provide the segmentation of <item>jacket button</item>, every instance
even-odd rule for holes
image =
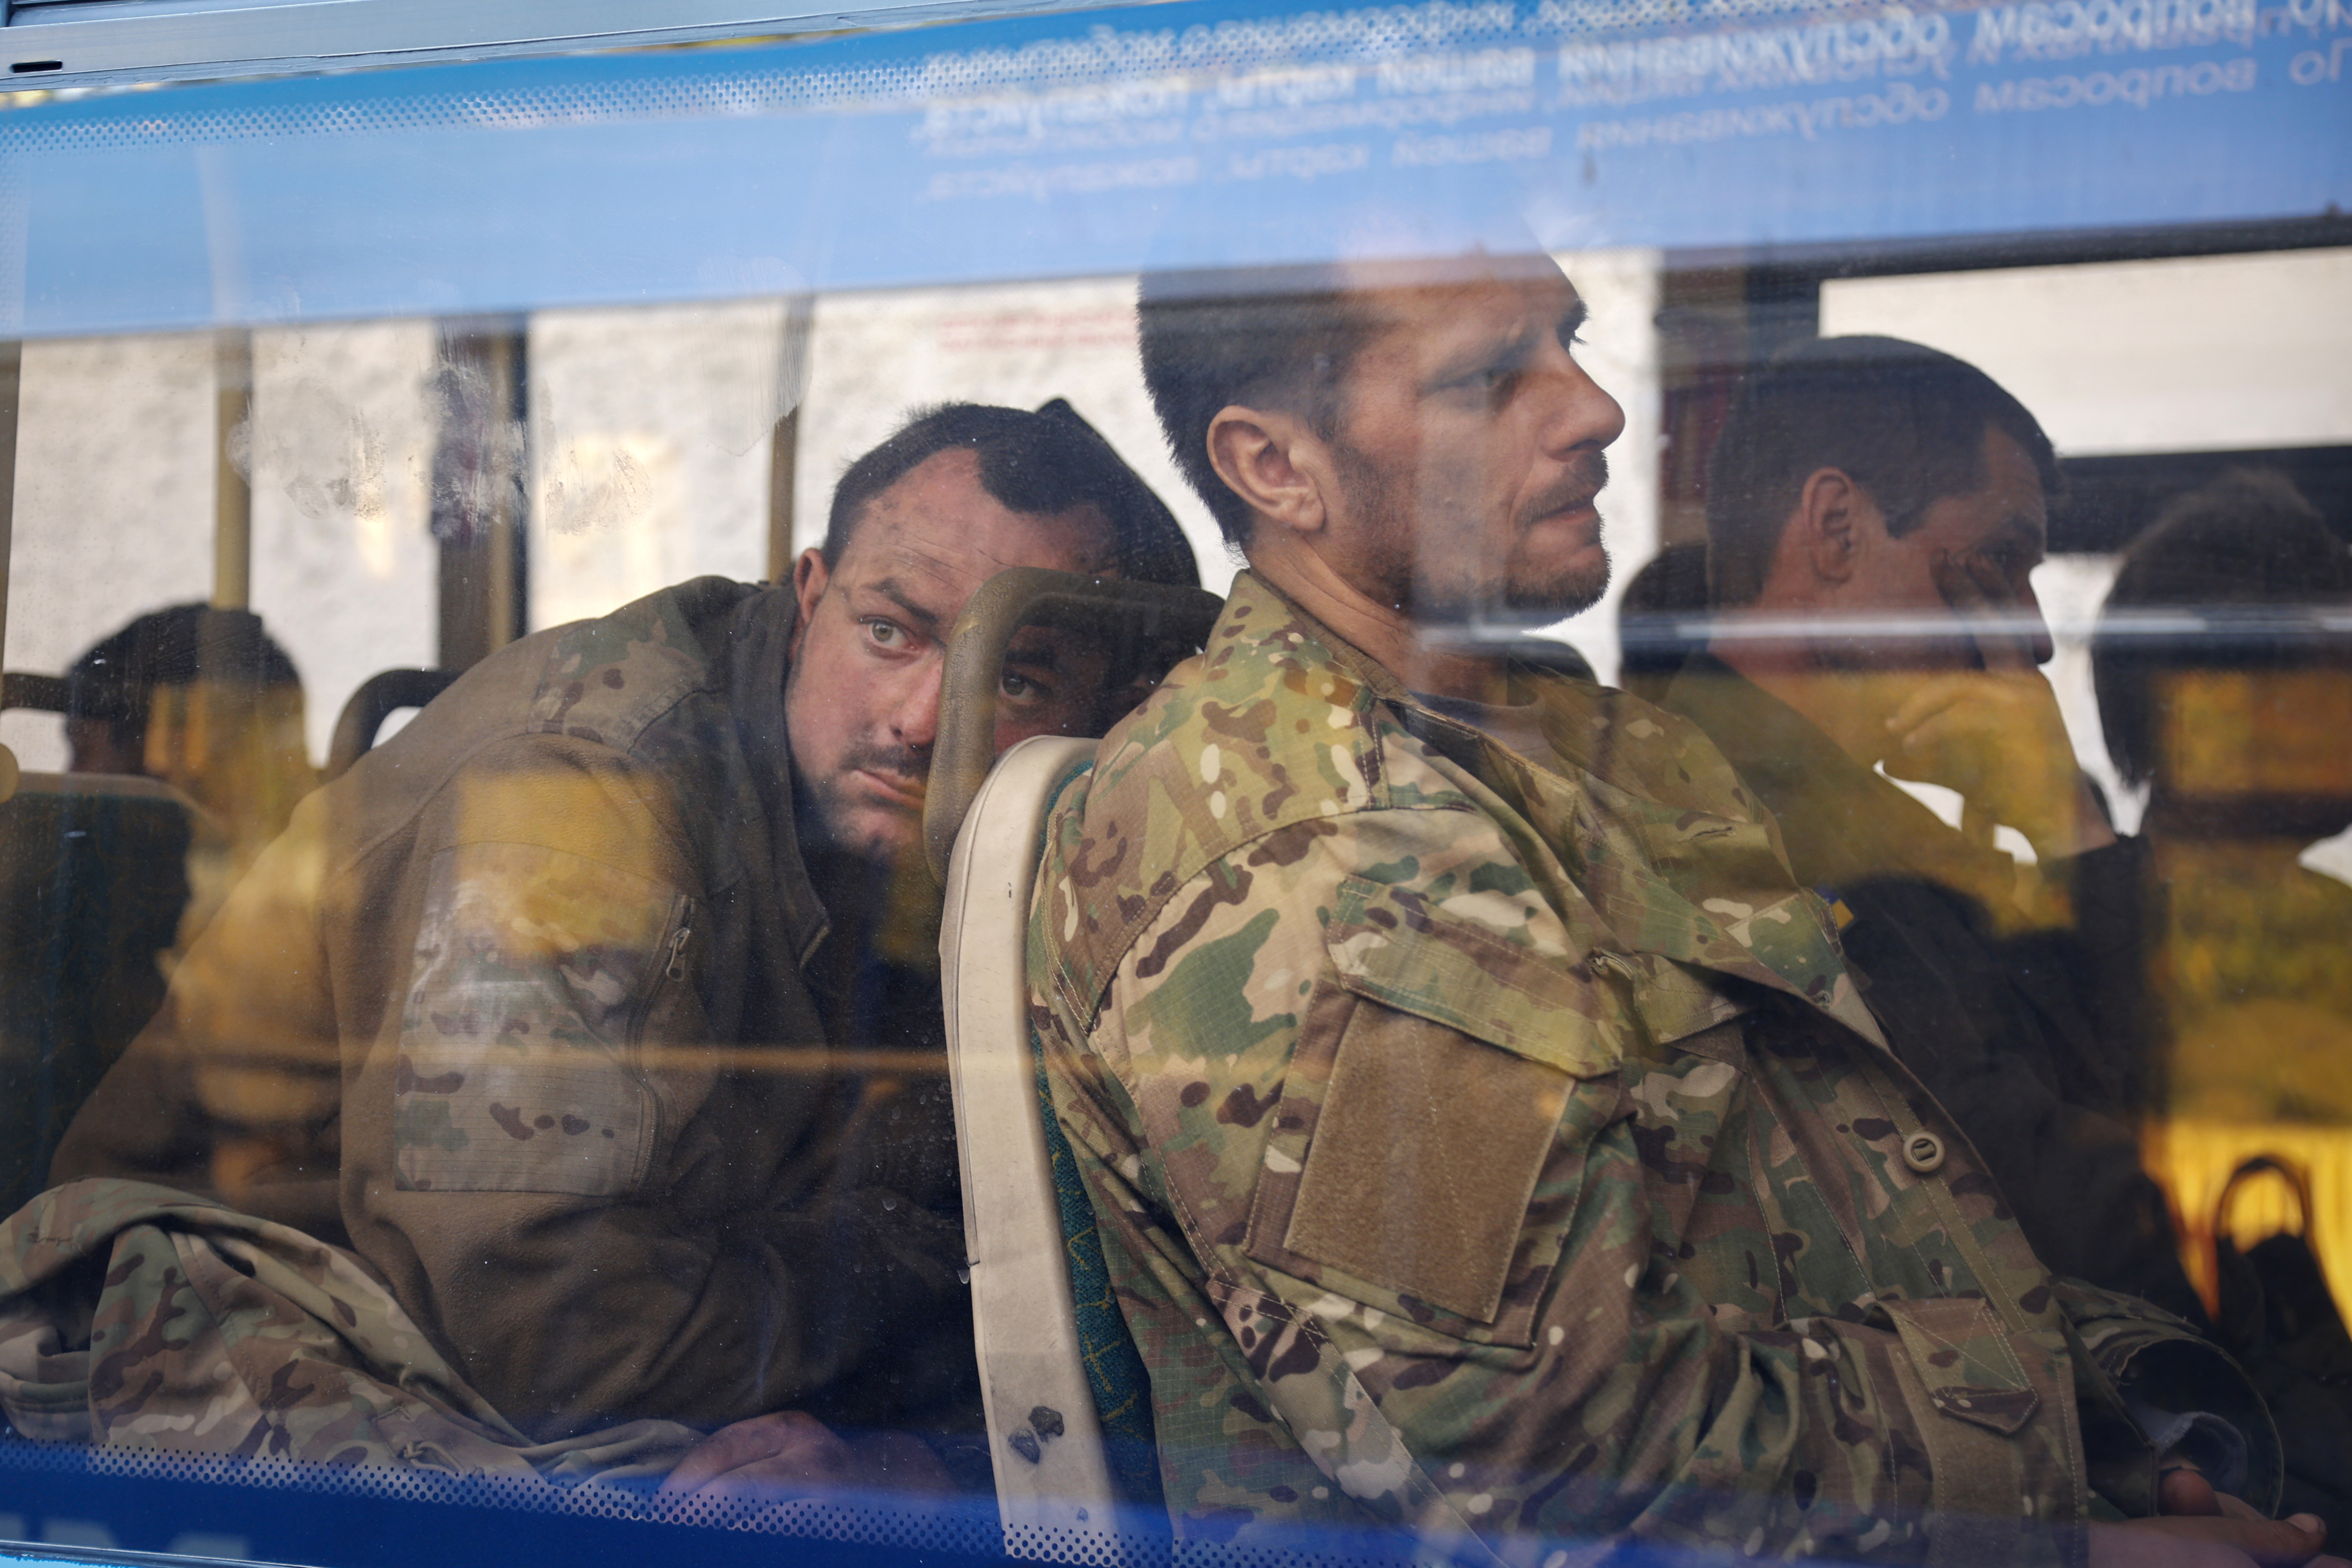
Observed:
[[[1931,1132],[1922,1131],[1910,1135],[1904,1142],[1902,1152],[1906,1165],[1916,1173],[1922,1174],[1932,1173],[1939,1168],[1944,1159],[1944,1148],[1940,1139]]]

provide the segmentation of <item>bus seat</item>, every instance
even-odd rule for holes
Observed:
[[[145,776],[27,773],[0,808],[0,1213],[12,1211],[46,1186],[48,1161],[70,1120],[105,1071],[163,1003],[165,981],[159,959],[176,945],[189,896],[186,856],[204,822],[200,808],[166,784]]]
[[[1025,935],[1045,818],[1056,794],[1090,762],[1095,741],[1035,736],[995,759],[995,701],[1008,641],[1024,624],[1053,625],[1114,639],[1114,680],[1149,680],[1208,637],[1223,602],[1201,590],[1017,567],[998,574],[974,594],[950,635],[923,825],[927,859],[947,889],[940,938],[950,1072],[957,1123],[976,1342],[1005,1551],[1016,1558],[1101,1565],[1164,1562],[1168,1532],[1159,1482],[1147,1376],[1109,1286],[1091,1206],[1052,1110],[1030,1024],[1025,973]]]
[[[1056,626],[1107,639],[1119,651],[1116,663],[1143,679],[1130,689],[1136,700],[1178,659],[1202,647],[1223,606],[1217,595],[1194,588],[1113,578],[1091,578],[1039,568],[1016,567],[999,571],[973,594],[950,632],[923,819],[925,856],[935,876],[944,886],[953,844],[966,811],[996,756],[996,700],[1005,652],[1013,635],[1025,625]]]
[[[975,1335],[1005,1550],[1012,1556],[1046,1562],[1107,1563],[1138,1559],[1137,1546],[1165,1529],[1117,1472],[1150,1468],[1149,1405],[1139,1366],[1103,1276],[1091,1212],[1063,1146],[1061,1192],[1048,1142],[1058,1141],[1033,1045],[1025,972],[1026,929],[1044,822],[1059,789],[1092,762],[1094,741],[1037,736],[1010,750],[989,773],[962,821],[951,859],[941,940],[949,1058],[959,1146]],[[1072,1276],[1080,1241],[1091,1254],[1087,1332]],[[1110,1408],[1131,1440],[1107,1445],[1102,1408]]]
[[[326,783],[340,777],[373,746],[384,721],[400,709],[425,707],[457,680],[461,671],[413,668],[385,669],[367,679],[352,694],[338,715],[321,782]]]

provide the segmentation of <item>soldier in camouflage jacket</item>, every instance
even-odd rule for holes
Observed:
[[[175,974],[169,1003],[83,1109],[53,1167],[63,1186],[0,1232],[0,1256],[55,1260],[54,1237],[103,1251],[106,1215],[177,1212],[124,1179],[199,1195],[353,1253],[498,1420],[541,1444],[646,1417],[709,1428],[793,1407],[854,1427],[916,1421],[973,1389],[937,979],[891,966],[852,881],[914,849],[946,632],[973,588],[1004,563],[1188,578],[1192,558],[1166,510],[1076,416],[961,406],[927,415],[844,475],[825,550],[807,552],[789,589],[698,578],[593,619],[535,634],[490,656],[343,777],[309,799]],[[167,1370],[116,1365],[91,1395],[97,1438],[334,1458],[289,1434],[340,1431],[332,1411],[268,1438],[183,1417],[212,1391]],[[999,738],[1084,726],[1099,699],[1041,633],[1010,652]]]
[[[1694,728],[1633,698],[1486,661],[1432,658],[1396,606],[1439,596],[1477,538],[1385,595],[1347,594],[1396,521],[1350,490],[1329,434],[1265,393],[1271,369],[1188,389],[1194,359],[1283,332],[1181,279],[1145,306],[1145,365],[1172,440],[1255,512],[1236,532],[1252,557],[1206,649],[1108,738],[1052,816],[1029,945],[1033,1003],[1056,1110],[1089,1187],[1118,1295],[1150,1373],[1168,1508],[1186,1545],[1395,1524],[1450,1551],[1556,1568],[1563,1537],[1941,1563],[2082,1562],[2088,1522],[2157,1511],[2158,1455],[2127,1405],[2221,1414],[2250,1447],[2249,1496],[2271,1496],[2278,1463],[2266,1416],[2229,1362],[2154,1308],[2051,1278],[1952,1121],[1893,1057],[1854,992],[1821,901],[1791,881],[1773,823]],[[1357,448],[1420,463],[1385,494],[1448,496],[1459,510],[1406,527],[1475,527],[1474,478],[1446,464],[1523,459],[1509,421],[1540,431],[1539,489],[1572,525],[1616,419],[1566,353],[1573,322],[1556,268],[1381,295],[1349,398]],[[1481,353],[1504,354],[1520,389],[1432,407]],[[1388,640],[1379,658],[1302,606],[1310,594]],[[1414,696],[1467,672],[1508,708]]]

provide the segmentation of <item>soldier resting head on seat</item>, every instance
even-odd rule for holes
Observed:
[[[1010,564],[1193,583],[1192,558],[1172,517],[1095,431],[1058,402],[1038,412],[956,405],[924,414],[846,471],[824,545],[802,556],[788,588],[701,578],[497,651],[300,811],[177,972],[168,1004],[82,1110],[53,1167],[57,1189],[11,1221],[103,1251],[128,1229],[266,1231],[306,1286],[268,1270],[242,1290],[275,1291],[289,1321],[275,1363],[235,1373],[292,1380],[228,1420],[177,1421],[215,1397],[205,1346],[111,1380],[73,1420],[173,1446],[401,1465],[424,1443],[487,1468],[667,1465],[699,1432],[750,1421],[690,1460],[680,1485],[839,1479],[860,1461],[825,1428],[977,1425],[937,974],[895,962],[877,933],[914,895],[887,873],[917,841],[948,630],[976,587]],[[1002,678],[998,743],[1094,722],[1107,657],[1058,632],[1033,628],[1015,638]],[[314,1302],[321,1280],[368,1347],[358,1361]],[[210,1321],[160,1285],[136,1300]],[[886,1467],[936,1468],[902,1443]]]
[[[1464,647],[1464,625],[1554,620],[1599,596],[1609,573],[1594,502],[1622,416],[1574,357],[1583,303],[1550,259],[1475,250],[1437,260],[1146,279],[1142,301],[1144,371],[1172,447],[1248,563],[1207,647],[1109,734],[1052,816],[1031,936],[1031,984],[1055,1104],[1091,1194],[1118,1299],[1150,1374],[1166,1500],[1181,1542],[1311,1545],[1328,1531],[1397,1525],[1465,1558],[1533,1563],[1595,1537],[1777,1554],[2078,1564],[2131,1556],[2141,1530],[2223,1539],[2275,1561],[2310,1556],[2316,1529],[2232,1517],[2196,1476],[2168,1478],[2133,1409],[2168,1411],[2266,1501],[2278,1476],[2259,1401],[2222,1359],[2143,1304],[2054,1279],[2040,1266],[1953,1122],[1890,1054],[1843,965],[1823,904],[1790,879],[1771,822],[1695,728],[1641,701]],[[2163,1500],[2211,1517],[2095,1524],[2158,1511]]]

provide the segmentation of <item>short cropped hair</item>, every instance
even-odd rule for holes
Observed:
[[[1218,271],[1168,271],[1145,275],[1139,292],[1140,353],[1144,378],[1174,460],[1214,517],[1227,543],[1244,549],[1250,540],[1254,516],[1246,502],[1217,476],[1208,453],[1208,432],[1217,413],[1234,403],[1269,406],[1297,414],[1327,441],[1339,428],[1340,382],[1370,332],[1337,268],[1326,265]]]
[[[982,487],[992,498],[1016,513],[1044,516],[1091,504],[1111,525],[1118,569],[1127,579],[1198,587],[1198,566],[1190,544],[1171,511],[1105,439],[1062,398],[1055,398],[1034,411],[971,404],[950,404],[918,411],[900,429],[850,465],[835,489],[822,553],[829,568],[837,565],[867,504],[926,460],[950,448],[975,452]]]
[[[1840,469],[1859,484],[1884,514],[1889,533],[1898,538],[1917,528],[1935,501],[1973,490],[1987,481],[1982,445],[1989,428],[2013,438],[2034,464],[2046,495],[2055,500],[2063,485],[2052,443],[2029,411],[1985,373],[1958,358],[1916,343],[1874,335],[1816,339],[1783,353],[1751,377],[1739,394],[1713,452],[1706,497],[1710,587],[1717,605],[1751,604],[1762,591],[1780,540],[1811,475],[1823,468]]]
[[[2155,679],[2160,672],[2185,668],[2260,668],[2307,663],[2319,652],[2308,638],[2284,627],[2248,626],[2210,643],[2126,634],[2116,623],[2128,612],[2163,609],[2340,608],[2352,605],[2352,549],[2327,526],[2319,511],[2284,475],[2273,469],[2239,468],[2176,499],[2126,551],[2091,643],[2094,679],[2106,746],[2120,775],[2136,785],[2151,782],[2157,763]]]
[[[289,658],[250,611],[215,609],[202,603],[187,603],[142,615],[85,651],[68,669],[66,712],[69,718],[106,721],[127,744],[144,735],[155,687],[190,685],[200,679],[249,687],[298,687],[300,679]]]

